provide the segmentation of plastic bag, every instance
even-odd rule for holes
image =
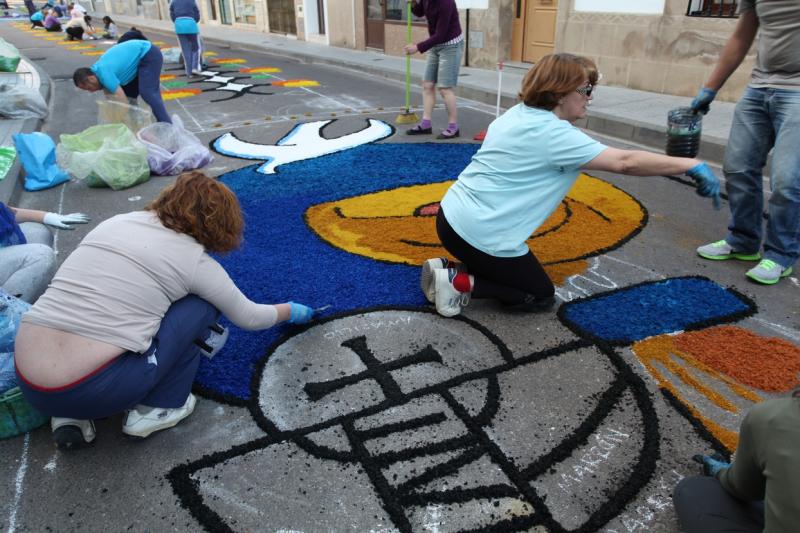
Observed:
[[[149,110],[110,99],[98,99],[98,124],[124,124],[134,132],[138,131],[154,122],[153,115]]]
[[[0,38],[0,72],[16,72],[18,66],[20,61],[20,54],[18,50],[15,46]]]
[[[181,49],[178,47],[171,47],[162,49],[163,61],[166,63],[181,63]]]
[[[213,160],[213,156],[208,148],[194,135],[185,129],[179,117],[174,115],[172,124],[160,122],[151,125],[139,131],[137,138],[146,146],[148,153],[148,160],[152,173],[159,175],[172,175],[203,167]]]
[[[28,118],[45,118],[48,114],[48,107],[46,102],[37,89],[19,85],[0,84],[0,117],[13,119]]]
[[[13,354],[15,337],[23,314],[30,309],[30,305],[0,289],[0,395],[17,386],[17,379],[14,368]]]
[[[56,153],[54,141],[47,135],[41,132],[28,133],[30,134],[21,133],[12,135],[22,165],[26,173],[24,188],[29,191],[36,191],[52,187],[69,180],[69,175],[56,164]]]
[[[8,173],[12,166],[16,157],[16,151],[14,147],[0,146],[0,180],[4,179]]]
[[[80,133],[72,135],[62,134],[58,148],[58,161],[72,174],[79,179],[87,179],[87,184],[91,187],[103,187],[108,186],[115,190],[124,189],[149,180],[150,170],[147,158],[148,152],[144,145],[138,141],[130,129],[125,124],[105,124],[91,127]]]

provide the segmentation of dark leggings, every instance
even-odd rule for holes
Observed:
[[[57,23],[45,28],[47,32],[60,32],[62,29],[61,24]]]
[[[142,99],[150,106],[158,122],[172,123],[166,109],[160,91],[160,79],[163,57],[158,47],[153,45],[150,49],[141,59],[138,66],[137,76],[130,82],[121,87],[128,98],[136,98],[141,95]]]
[[[69,27],[65,30],[70,40],[82,40],[83,38],[84,31],[82,27]]]
[[[487,298],[496,299],[507,305],[516,305],[528,303],[533,299],[549,298],[554,295],[554,286],[538,260],[531,252],[519,257],[496,257],[479,250],[469,244],[456,233],[447,221],[441,208],[436,219],[437,233],[444,248],[465,265],[469,273],[474,276],[473,298]]]
[[[31,20],[32,25],[31,28],[40,27],[44,28],[43,22],[38,20],[35,21]]]
[[[673,495],[675,509],[682,531],[689,533],[756,533],[764,530],[764,502],[744,502],[735,498],[726,491],[716,478],[704,476],[696,476],[683,479],[677,486]]]

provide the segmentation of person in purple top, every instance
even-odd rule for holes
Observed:
[[[464,49],[464,41],[455,0],[413,0],[411,11],[417,17],[426,17],[428,26],[429,38],[416,44],[409,44],[404,47],[405,54],[427,53],[427,65],[423,80],[423,120],[407,131],[408,135],[432,134],[431,119],[436,97],[435,91],[437,85],[444,101],[448,116],[448,127],[438,135],[437,139],[451,139],[459,136],[457,116],[456,96],[453,89],[457,84],[459,70]]]
[[[43,24],[45,29],[49,32],[59,32],[62,30],[61,25],[59,20],[56,16],[55,12],[52,8],[47,14],[44,20]]]

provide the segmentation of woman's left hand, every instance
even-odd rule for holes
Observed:
[[[406,55],[410,55],[414,54],[418,52],[418,47],[414,44],[408,44],[403,47],[403,49]]]

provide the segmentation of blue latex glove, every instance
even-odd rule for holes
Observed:
[[[694,112],[698,112],[704,114],[704,115],[708,113],[710,109],[710,104],[714,99],[717,94],[717,92],[705,87],[700,89],[697,95],[693,100],[690,106]]]
[[[707,476],[716,477],[717,473],[724,468],[730,467],[730,463],[724,460],[724,459],[720,454],[716,453],[710,456],[694,455],[692,459],[702,465],[703,474]]]
[[[306,324],[311,320],[314,314],[314,310],[311,308],[302,304],[295,303],[290,301],[289,303],[290,307],[290,314],[289,323],[296,324]]]
[[[706,162],[702,162],[688,170],[686,174],[693,178],[697,185],[697,194],[704,197],[711,197],[715,209],[719,210],[721,206],[720,195],[720,184],[718,179],[710,169]]]

